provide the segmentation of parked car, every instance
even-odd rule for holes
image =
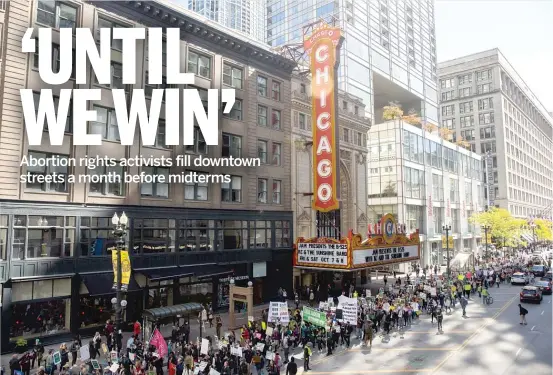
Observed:
[[[543,265],[534,265],[531,270],[532,273],[537,277],[544,277],[547,272],[548,271],[547,266]]]
[[[543,295],[551,295],[552,293],[552,282],[548,280],[543,280],[543,279],[536,282],[535,282],[534,286],[538,287],[541,291]]]
[[[527,285],[529,282],[529,278],[526,274],[519,272],[517,272],[513,274],[511,278],[511,284],[514,285],[518,285],[522,284]]]
[[[539,288],[534,286],[525,286],[520,293],[520,302],[536,302],[540,304],[543,298],[542,294]]]

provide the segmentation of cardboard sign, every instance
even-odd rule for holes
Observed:
[[[208,354],[209,346],[209,340],[202,338],[201,348],[200,353],[206,355]]]
[[[87,361],[89,358],[90,360],[89,346],[83,346],[79,348],[80,357],[81,361]]]

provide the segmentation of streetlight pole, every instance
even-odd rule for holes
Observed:
[[[537,251],[536,250],[536,238],[535,233],[536,225],[533,221],[531,224],[530,222],[530,226],[532,230],[533,236],[532,235],[533,243],[533,252]]]
[[[451,230],[451,226],[449,225],[443,225],[442,229],[445,231],[446,235],[446,246],[447,266],[447,274],[448,282],[450,279],[450,275],[451,277],[450,270],[450,265],[449,246],[449,231]]]
[[[488,252],[488,231],[490,230],[490,226],[488,225],[484,225],[483,228],[485,232],[485,251],[484,255],[486,259],[487,258]]]
[[[122,311],[124,306],[126,306],[126,300],[123,304],[122,291],[122,263],[121,252],[125,245],[125,238],[128,221],[127,215],[123,212],[119,218],[116,212],[112,218],[112,223],[114,227],[113,233],[116,238],[117,258],[116,270],[117,274],[116,287],[116,301],[115,305],[116,311],[116,329],[118,335],[121,328],[122,320]]]

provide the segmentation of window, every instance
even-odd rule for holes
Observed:
[[[496,151],[496,146],[495,142],[484,142],[486,143],[481,143],[481,153],[484,154],[488,152],[495,153]]]
[[[36,22],[53,28],[75,28],[77,16],[77,8],[71,6],[60,1],[44,0],[39,0],[37,8],[37,18]]]
[[[260,105],[258,105],[258,111],[257,122],[259,126],[267,127],[267,121],[268,111],[267,107]]]
[[[471,116],[464,116],[460,118],[460,125],[463,129],[463,127],[467,127],[474,126],[474,116],[470,115]]]
[[[453,118],[451,119],[442,120],[442,127],[450,129],[454,129],[455,125],[455,119]]]
[[[484,99],[479,99],[478,102],[478,106],[479,110],[486,110],[493,109],[493,98],[488,98]]]
[[[472,82],[472,74],[465,74],[458,77],[458,83],[459,85],[468,84]]]
[[[110,217],[81,217],[80,236],[80,256],[89,256],[108,255],[116,246],[116,240],[113,234],[113,230]]]
[[[241,193],[242,177],[238,176],[230,176],[232,180],[228,183],[222,183],[221,185],[222,187],[221,198],[223,202],[241,202]]]
[[[301,85],[300,83],[300,93],[305,94],[306,92],[306,85],[302,83]]]
[[[280,130],[281,128],[281,111],[272,109],[272,129],[276,130]]]
[[[210,57],[191,50],[188,50],[188,71],[202,77],[210,79],[211,77],[211,59]]]
[[[258,152],[257,150],[257,155],[260,160],[261,163],[266,164],[267,162],[267,154],[268,146],[267,141],[259,140],[257,142],[257,146]]]
[[[485,84],[479,85],[477,87],[477,93],[480,94],[489,93],[491,90],[491,84],[487,83],[489,84]]]
[[[267,92],[268,82],[267,78],[258,75],[257,78],[257,87],[258,95],[265,97],[267,97]]]
[[[258,183],[257,194],[258,198],[257,199],[258,203],[267,203],[267,198],[268,180],[264,178],[258,178]]]
[[[236,135],[228,134],[223,133],[222,138],[223,142],[222,151],[222,157],[229,157],[231,156],[237,158],[241,157],[241,137]]]
[[[490,113],[479,114],[479,123],[482,124],[489,124],[494,122],[494,113],[492,112]]]
[[[444,199],[443,183],[443,179],[442,175],[432,174],[433,194],[433,199],[437,201],[443,201]]]
[[[492,126],[488,127],[480,128],[480,138],[482,139],[486,139],[495,138],[495,126]]]
[[[444,79],[440,81],[442,90],[443,89],[446,88],[449,88],[454,86],[454,79],[452,78],[448,79]]]
[[[72,119],[72,102],[70,101],[68,110],[67,114],[67,118],[65,128],[65,132],[67,133],[71,133]],[[35,115],[38,115],[39,103],[40,98],[40,94],[34,92],[33,95],[35,110]],[[54,104],[54,108],[56,112],[56,116],[57,115],[59,106],[59,97],[54,97],[53,100]],[[43,127],[45,131],[46,129],[43,123]]]
[[[450,178],[450,197],[449,197],[452,203],[456,203],[459,202],[459,181],[456,179],[454,179]]]
[[[462,130],[460,133],[462,138],[467,141],[471,141],[475,139],[475,134],[474,129],[470,129],[472,130]]]
[[[133,245],[133,253],[137,254],[142,253],[159,253],[170,252],[174,250],[175,226],[175,220],[161,219],[134,219],[133,234]]]
[[[272,81],[272,99],[276,101],[280,101],[281,95],[281,84],[280,82]]]
[[[493,70],[489,69],[487,70],[476,72],[476,79],[477,81],[488,80],[492,78],[492,71]]]
[[[451,116],[455,114],[455,106],[453,105],[445,105],[447,106],[442,106],[442,115],[445,116]]]
[[[199,127],[195,127],[194,130],[194,137],[193,144],[191,145],[185,145],[185,151],[188,152],[200,154],[207,154],[208,150],[207,145],[204,138],[202,133]]]
[[[466,87],[466,88],[459,89],[458,94],[459,92],[459,98],[461,98],[466,97],[471,95],[471,89],[470,87]]]
[[[68,156],[56,154],[28,151],[28,157],[44,161],[40,164],[46,164],[43,166],[27,166],[27,178],[26,189],[33,190],[37,190],[47,192],[59,192],[63,193],[67,192],[67,181],[68,167],[57,166],[57,167],[52,166],[52,163],[48,163],[47,160],[52,158],[56,158],[67,165],[69,165],[69,161]],[[36,180],[52,179],[55,174],[57,176],[55,182],[42,182]],[[62,177],[64,181],[60,181]]]
[[[97,121],[90,121],[90,134],[101,134],[103,139],[111,141],[119,141],[120,139],[115,110],[97,106],[94,106],[92,109],[97,111]]]
[[[237,89],[243,89],[243,70],[234,66],[224,63],[223,66],[223,82],[224,84]]]
[[[359,108],[358,106],[354,106],[354,113],[355,115],[359,115]]]
[[[144,87],[145,97],[151,98],[153,93],[153,89],[157,89],[176,88],[176,85],[168,85],[167,82],[166,76],[162,76],[162,83],[160,84],[150,84],[149,81],[149,75],[146,71],[145,76]],[[163,99],[164,101],[165,99],[165,94]]]
[[[120,51],[122,51],[122,40],[120,39],[114,39],[113,36],[113,29],[116,28],[125,28],[126,26],[117,23],[107,19],[100,17],[98,18],[97,39],[98,43],[100,40],[100,29],[103,28],[108,28],[112,29],[111,38],[111,48]]]
[[[454,98],[454,91],[446,91],[448,92],[443,92],[441,93],[441,97],[442,101],[451,100]]]
[[[8,215],[4,214],[0,215],[0,260],[6,260],[7,258],[7,249],[8,227]]]
[[[60,46],[53,43],[51,48],[52,54],[51,62],[52,64],[52,71],[57,74],[60,70]],[[33,68],[38,70],[39,66],[39,48],[38,37],[35,41],[35,51],[33,55]],[[76,67],[75,62],[76,64],[75,50],[72,50],[72,67],[71,78],[75,78],[76,71]],[[0,38],[2,35],[0,27]],[[0,42],[0,52],[1,50],[1,40]]]
[[[89,195],[104,195],[117,196],[121,197],[125,195],[124,172],[124,168],[120,164],[115,166],[98,166],[93,169],[89,169],[89,174],[96,177],[92,178],[89,187]],[[101,176],[107,176],[111,176],[109,180],[102,179]]]
[[[225,117],[227,117],[234,120],[241,121],[242,119],[242,105],[243,103],[241,99],[235,99],[235,102],[231,110],[228,114],[229,115],[225,114]]]
[[[473,111],[473,103],[471,102],[464,102],[459,104],[459,109],[461,114],[465,113],[469,113]]]
[[[272,203],[275,204],[281,204],[281,197],[282,181],[278,180],[273,180],[273,186],[272,193],[273,191]]]
[[[144,174],[155,177],[155,181],[150,183],[141,183],[141,197],[169,198],[169,168],[155,167],[143,167]]]
[[[184,191],[184,195],[185,200],[208,201],[208,174],[201,172],[193,172],[197,175],[196,182],[185,182]]]
[[[299,128],[302,130],[306,130],[306,115],[303,113],[299,113],[298,116]]]
[[[406,223],[407,231],[411,233],[417,230],[424,231],[423,222],[423,216],[424,211],[422,206],[407,205],[407,218]]]
[[[178,252],[189,251],[215,251],[215,222],[212,220],[179,220],[179,225],[177,238],[178,244]]]
[[[34,216],[14,215],[14,234],[12,255],[12,259],[38,258],[51,257],[69,257],[73,256],[73,251],[75,238],[76,224],[75,217],[53,216]]]
[[[290,221],[275,221],[275,245],[277,248],[288,247],[290,246]]]
[[[272,142],[272,160],[271,164],[276,166],[280,166],[281,164],[281,155],[282,145],[279,143]]]

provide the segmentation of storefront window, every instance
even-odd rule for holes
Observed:
[[[290,247],[290,221],[275,221],[275,245],[277,248]]]
[[[198,283],[182,285],[179,286],[180,302],[181,303],[197,302],[198,303],[207,304],[212,303],[213,299],[213,284],[210,282],[204,282],[202,283]]]
[[[250,248],[265,248],[272,247],[271,234],[271,221],[261,221],[250,221]]]
[[[111,302],[112,295],[107,297],[97,298],[86,296],[81,296],[79,303],[80,328],[85,328],[97,326],[102,326],[111,318],[113,310]]]
[[[215,247],[214,245],[215,237],[214,227],[215,225],[213,220],[179,220],[178,239],[179,251],[213,251]]]
[[[92,256],[109,255],[112,249],[116,249],[116,240],[113,235],[113,228],[111,224],[111,218],[103,217],[81,217],[80,236],[81,234],[80,245],[81,256]]]
[[[0,260],[6,260],[7,258],[7,245],[8,223],[8,215],[0,215],[0,256],[1,256]]]
[[[218,224],[219,229],[218,230],[220,240],[219,241],[219,248],[227,250],[238,249],[248,249],[248,240],[247,221],[226,220],[224,221],[219,221]]]
[[[152,253],[173,252],[175,241],[175,221],[167,219],[134,219],[133,244],[133,253]]]
[[[14,235],[13,258],[17,259],[47,257],[69,257],[73,256],[73,252],[75,233],[75,217],[51,216],[32,216],[16,215],[14,218]]]
[[[70,303],[70,299],[59,299],[44,302],[20,303],[14,304],[12,308],[12,324],[9,338],[14,339],[22,337],[27,338],[58,334],[69,331],[69,316],[68,307]]]
[[[172,296],[173,280],[168,281],[154,282],[148,281],[148,296],[147,307],[148,309],[168,306],[174,304]]]

